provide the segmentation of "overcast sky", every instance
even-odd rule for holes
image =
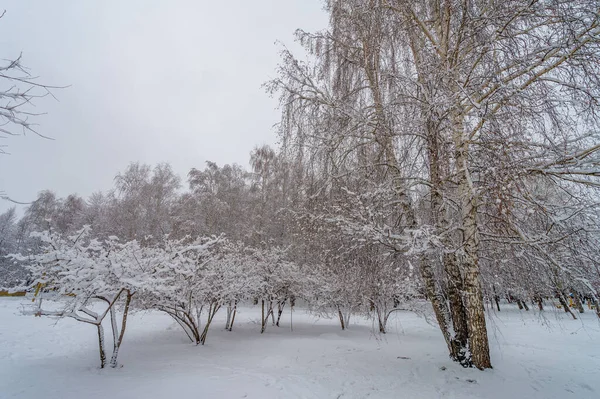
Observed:
[[[37,118],[38,131],[55,139],[51,142],[31,135],[4,140],[11,155],[0,156],[0,188],[17,201],[32,201],[42,189],[52,189],[61,197],[75,192],[85,197],[95,191],[110,189],[114,175],[133,161],[148,163],[169,162],[182,178],[193,167],[202,168],[207,159],[221,164],[236,163],[247,166],[249,153],[255,145],[277,143],[273,126],[278,120],[277,102],[266,94],[261,85],[274,75],[279,58],[277,40],[295,49],[293,33],[297,28],[313,31],[325,28],[327,20],[320,0],[169,0],[39,1],[5,0],[0,7],[7,10],[0,22],[0,59],[14,58],[23,52],[23,62],[42,83],[71,86],[55,92],[58,102],[48,98],[36,102],[36,110],[48,114]],[[12,205],[5,201],[0,201],[0,212]]]

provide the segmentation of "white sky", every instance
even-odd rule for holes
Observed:
[[[54,142],[31,135],[3,140],[11,154],[0,156],[0,188],[16,200],[27,202],[35,199],[39,190],[50,189],[63,197],[72,192],[86,197],[93,191],[110,189],[114,175],[134,160],[152,164],[167,161],[183,179],[191,167],[203,168],[206,160],[247,165],[249,153],[255,145],[276,143],[273,126],[278,120],[277,101],[267,95],[261,85],[275,74],[280,48],[275,42],[280,41],[294,50],[293,33],[297,28],[313,31],[325,28],[327,20],[320,0],[170,0],[38,1],[4,0],[0,8],[7,10],[0,22],[0,59],[15,58],[23,51],[23,63],[46,84],[72,86],[55,92],[59,102],[49,98],[36,101],[36,111],[48,113],[36,119],[40,133],[53,137]],[[0,201],[0,213],[12,205],[7,201]]]

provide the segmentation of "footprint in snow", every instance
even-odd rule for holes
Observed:
[[[477,383],[477,381],[473,379],[465,379],[466,382],[471,383]],[[460,378],[459,377],[455,377],[455,379],[460,380]]]
[[[594,389],[590,386],[588,384],[582,383],[581,382],[580,386],[585,389],[589,391],[594,392]]]

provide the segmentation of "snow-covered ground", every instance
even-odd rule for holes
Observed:
[[[259,308],[246,307],[239,311],[233,333],[223,330],[225,311],[217,316],[205,347],[193,346],[169,317],[155,312],[135,314],[130,318],[120,357],[123,368],[99,370],[95,327],[72,321],[19,315],[22,298],[0,298],[0,398],[88,399],[153,398],[454,398],[578,398],[600,398],[600,325],[594,313],[586,313],[575,322],[561,312],[547,311],[543,317],[533,311],[525,312],[506,306],[490,320],[494,370],[483,371],[464,369],[448,360],[441,333],[423,319],[408,313],[399,313],[390,323],[390,332],[384,336],[374,332],[371,321],[356,318],[349,331],[341,331],[335,320],[319,319],[297,308],[293,315],[293,331],[290,330],[290,314],[286,312],[281,328],[270,326],[262,336],[259,332]]]

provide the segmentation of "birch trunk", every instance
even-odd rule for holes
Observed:
[[[455,360],[452,340],[453,338],[450,329],[450,315],[444,298],[437,286],[436,282],[435,282],[433,270],[426,257],[422,257],[420,267],[421,275],[424,281],[427,296],[432,305],[437,322],[440,329],[445,340],[451,357]]]
[[[449,347],[451,356],[455,360],[466,366],[471,365],[467,355],[468,337],[466,311],[462,295],[463,287],[463,280],[455,253],[445,252],[442,258],[444,268],[448,282],[448,297],[450,304],[450,314],[454,331]],[[423,109],[423,117],[426,121],[426,126],[429,161],[431,213],[431,218],[437,230],[441,231],[449,225],[443,203],[443,186],[441,172],[439,145],[440,136],[431,118],[427,116],[426,111]],[[442,235],[441,240],[445,251],[450,251],[453,245],[447,235]]]
[[[457,112],[453,117],[453,137],[455,148],[455,155],[457,179],[461,213],[462,229],[462,245],[463,253],[460,260],[464,274],[464,292],[466,301],[467,321],[469,336],[469,345],[474,366],[480,369],[491,368],[487,330],[484,311],[483,294],[481,284],[478,254],[479,246],[477,218],[477,194],[472,182],[468,165],[469,150],[463,126],[462,114]]]

